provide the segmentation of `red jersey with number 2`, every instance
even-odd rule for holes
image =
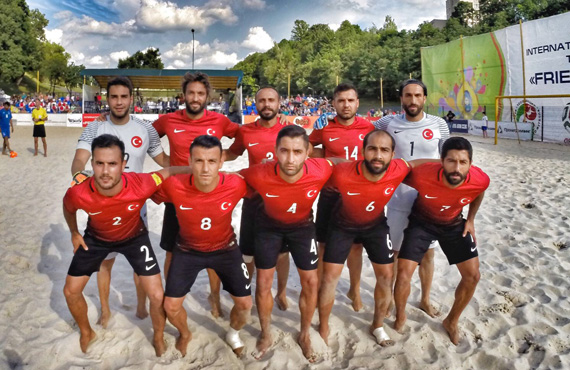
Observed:
[[[187,117],[185,109],[162,116],[153,123],[153,126],[161,137],[165,135],[168,137],[170,148],[170,166],[188,166],[190,154],[189,151],[190,146],[196,137],[203,135],[209,135],[214,136],[220,139],[224,136],[231,138],[235,136],[239,126],[235,123],[231,122],[228,118],[221,114],[206,110],[201,118],[196,120],[192,120]]]
[[[289,124],[288,120],[283,123],[278,119],[277,123],[270,128],[259,125],[257,120],[253,123],[240,126],[235,138],[234,143],[230,146],[229,150],[236,155],[242,155],[246,149],[247,150],[249,159],[249,166],[262,163],[263,159],[273,160],[275,156],[275,149],[277,136],[280,130]]]
[[[461,220],[463,207],[469,204],[482,193],[486,190],[489,185],[490,181],[489,177],[479,168],[472,165],[463,184],[455,188],[449,188],[444,181],[443,167],[438,163],[426,163],[413,169],[410,175],[404,182],[418,191],[418,195],[412,209],[412,213],[429,222],[440,225],[449,225],[457,223]]]
[[[407,176],[411,169],[408,163],[401,159],[393,159],[382,177],[378,182],[372,182],[365,178],[363,172],[364,161],[341,163],[335,166],[330,183],[340,193],[341,201],[338,218],[341,222],[349,227],[360,227],[365,228],[372,225],[384,215],[384,207],[393,195],[394,191],[403,180]]]
[[[157,173],[146,174],[142,173],[123,173],[122,178],[123,187],[120,193],[111,197],[102,195],[96,190],[93,177],[76,186],[69,188],[64,197],[63,202],[65,209],[72,214],[81,209],[89,214],[86,230],[97,239],[110,242],[116,242],[132,238],[145,231],[145,227],[140,215],[140,211],[147,199],[155,193],[163,182],[162,176]]]
[[[316,129],[312,131],[309,137],[310,143],[314,146],[321,145],[325,150],[325,157],[329,157],[342,158],[354,161],[363,159],[362,152],[362,146],[364,138],[367,134],[375,129],[372,123],[360,117],[355,117],[354,121],[351,125],[347,126],[338,123],[337,118],[321,129]]]
[[[281,178],[279,174],[280,169],[278,163],[274,162],[257,165],[240,171],[249,186],[256,190],[262,197],[266,214],[271,218],[279,223],[287,226],[307,223],[310,219],[313,204],[319,192],[332,174],[333,165],[330,161],[320,158],[308,158],[302,168],[303,173],[302,177],[294,183],[288,183]]]
[[[154,195],[151,199],[157,203],[166,202],[173,203],[180,226],[178,245],[182,250],[196,250],[202,252],[211,252],[227,248],[236,237],[231,223],[233,210],[241,198],[246,194],[247,188],[245,181],[238,176],[220,173],[217,187],[212,191],[208,193],[203,192],[196,188],[192,174],[172,176],[165,181],[161,190]]]

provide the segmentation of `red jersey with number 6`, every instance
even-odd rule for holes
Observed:
[[[303,173],[302,177],[294,183],[288,183],[281,178],[279,174],[280,169],[278,163],[273,162],[257,165],[240,171],[249,186],[256,190],[263,199],[265,213],[272,219],[285,226],[304,224],[310,221],[313,204],[319,192],[332,174],[333,165],[330,161],[320,158],[308,158],[302,168]]]
[[[277,136],[280,130],[285,126],[289,125],[289,121],[282,122],[277,118],[277,123],[270,128],[259,125],[257,120],[253,123],[240,126],[235,138],[234,143],[230,146],[229,150],[236,155],[242,155],[247,149],[249,160],[249,166],[260,164],[264,159],[273,160],[275,155],[275,149]]]
[[[351,228],[366,228],[372,226],[384,216],[384,207],[393,195],[394,191],[403,180],[407,176],[411,169],[408,163],[401,159],[394,159],[390,163],[382,178],[376,182],[372,182],[365,178],[363,171],[364,162],[362,161],[341,163],[335,166],[330,183],[340,193],[341,201],[338,210],[337,218],[341,224]]]
[[[144,205],[145,201],[155,193],[163,182],[162,176],[157,173],[146,174],[142,173],[122,173],[122,189],[120,193],[111,197],[102,195],[96,190],[93,177],[68,189],[63,200],[64,208],[72,214],[81,209],[89,214],[86,231],[98,239],[110,242],[117,242],[132,238],[143,233],[146,229],[140,215],[140,210]]]
[[[413,169],[409,177],[404,180],[404,183],[414,188],[418,191],[418,195],[412,209],[412,213],[421,219],[434,224],[443,225],[452,225],[458,223],[462,218],[462,213],[463,207],[469,204],[482,193],[486,190],[489,185],[490,181],[489,177],[479,168],[472,165],[463,184],[455,188],[449,188],[444,181],[443,167],[438,163],[426,163]]]
[[[336,157],[354,161],[363,159],[362,154],[362,147],[364,136],[375,129],[372,123],[367,120],[356,116],[354,121],[351,125],[347,126],[338,123],[337,118],[321,129],[314,129],[309,136],[310,143],[314,146],[321,144],[325,151],[325,157]]]
[[[192,174],[172,176],[164,182],[163,186],[151,199],[157,203],[166,202],[174,204],[180,227],[177,244],[182,250],[194,250],[202,252],[211,252],[227,248],[235,239],[235,234],[231,223],[233,210],[241,198],[246,194],[247,188],[245,181],[238,176],[220,173],[217,187],[212,191],[208,193],[203,192],[196,188]]]
[[[162,116],[153,123],[153,126],[161,137],[165,135],[168,137],[170,148],[170,166],[187,166],[189,162],[189,148],[195,138],[201,135],[207,135],[216,136],[219,140],[224,136],[231,138],[235,136],[239,126],[235,123],[231,122],[228,118],[221,114],[206,110],[201,118],[196,120],[192,120],[187,117],[185,109]]]

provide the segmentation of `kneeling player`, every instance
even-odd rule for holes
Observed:
[[[92,273],[97,271],[107,255],[112,252],[122,253],[139,276],[143,287],[150,300],[150,314],[154,331],[153,345],[157,356],[161,356],[165,349],[163,334],[165,315],[162,305],[163,297],[163,290],[159,267],[148,236],[148,232],[140,216],[140,209],[151,195],[156,192],[163,180],[176,172],[180,173],[188,168],[167,168],[151,174],[123,173],[126,165],[124,143],[114,136],[106,134],[95,138],[92,143],[92,165],[94,174],[92,178],[68,190],[63,201],[63,212],[71,232],[74,255],[67,276],[64,291],[68,306],[80,330],[80,348],[85,353],[88,346],[95,338],[95,333],[90,326],[87,314],[87,304],[82,293]],[[83,238],[78,231],[76,213],[78,209],[84,209],[89,215],[87,226]]]
[[[475,216],[490,181],[488,176],[480,169],[472,165],[472,147],[468,140],[460,137],[452,137],[443,143],[441,164],[425,164],[414,169],[411,174],[404,182],[418,191],[418,195],[409,218],[409,225],[404,234],[404,240],[400,251],[395,289],[396,316],[395,329],[401,332],[406,320],[405,307],[410,291],[410,278],[433,240],[438,240],[450,264],[456,264],[462,278],[455,292],[455,301],[443,325],[455,345],[459,343],[458,319],[473,295],[480,278],[478,257],[474,225]],[[469,208],[467,219],[462,218],[462,210],[469,203]]]

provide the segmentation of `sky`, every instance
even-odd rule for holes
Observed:
[[[195,69],[221,69],[230,68],[250,54],[256,52],[264,52],[283,39],[290,39],[295,20],[302,19],[310,25],[324,23],[335,31],[345,19],[363,28],[382,27],[387,14],[393,17],[399,29],[415,30],[420,23],[434,19],[445,19],[445,0],[280,0],[200,0],[192,1],[170,0],[27,0],[30,9],[39,9],[50,22],[45,32],[48,40],[62,45],[71,56],[71,61],[89,68],[116,68],[118,60],[151,47],[159,49],[165,68],[186,69],[192,68],[192,34],[191,29],[195,29],[194,37]]]

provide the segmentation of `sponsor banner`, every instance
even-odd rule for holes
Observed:
[[[45,122],[45,126],[67,126],[67,114],[48,114],[48,120]],[[30,126],[34,125],[31,114],[24,113],[19,113],[17,114],[13,114],[13,118],[17,123],[18,126]]]
[[[69,127],[82,127],[82,114],[67,114],[67,122],[66,126]]]
[[[448,123],[450,132],[453,133],[468,133],[469,131],[469,121],[467,120],[454,120],[450,123]]]
[[[82,114],[82,126],[85,127],[89,124],[88,123],[93,121],[101,115],[98,113],[85,113],[87,114]]]
[[[514,122],[498,121],[498,137],[502,139],[517,139],[517,126],[518,128],[518,133],[521,140],[527,141],[531,141],[533,136],[533,123],[517,123],[516,127]],[[482,136],[482,120],[468,120],[469,130],[469,134],[478,136]],[[488,124],[488,128],[487,132],[489,137],[493,138],[495,134],[495,123],[489,120]]]
[[[314,122],[320,117],[316,116],[286,116],[287,121],[293,123],[306,129],[312,129]],[[259,116],[255,115],[244,115],[244,124],[252,123],[259,119]]]

